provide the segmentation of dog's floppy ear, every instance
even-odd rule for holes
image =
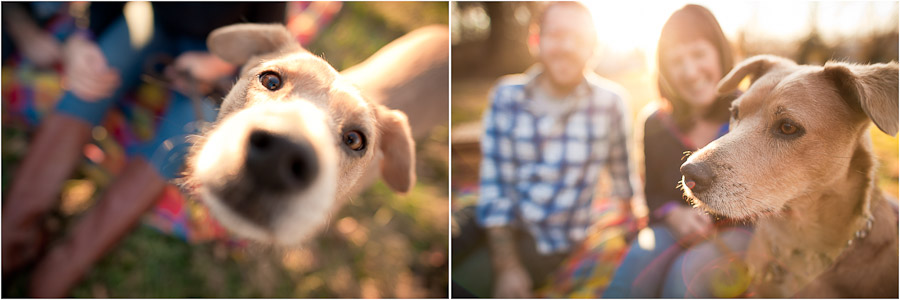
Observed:
[[[279,24],[239,24],[222,27],[215,30],[210,33],[207,39],[207,45],[211,53],[215,54],[224,60],[232,64],[238,65],[242,65],[248,61],[253,56],[281,50],[296,50],[301,48],[298,42],[284,26]]]
[[[787,59],[781,57],[770,55],[757,55],[742,62],[728,73],[719,83],[717,89],[720,94],[728,93],[736,89],[738,85],[747,75],[751,75],[751,84],[759,78],[771,70],[776,66],[783,65],[796,65],[795,63]]]
[[[898,65],[895,61],[888,64],[858,65],[828,62],[825,66],[823,71],[828,78],[834,82],[841,96],[852,107],[859,109],[873,121],[879,129],[888,134],[894,136],[898,133]]]
[[[404,113],[398,110],[391,110],[380,105],[376,105],[376,115],[379,131],[380,129],[380,140],[379,147],[383,154],[383,160],[381,164],[381,173],[383,178],[390,188],[398,192],[407,192],[411,189],[415,182],[416,177],[415,172],[415,143],[412,136],[407,117]]]

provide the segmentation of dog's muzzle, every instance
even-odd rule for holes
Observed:
[[[335,196],[338,158],[339,153],[332,150],[336,143],[324,113],[313,104],[306,101],[297,100],[260,103],[222,118],[208,135],[194,161],[193,176],[197,180],[202,198],[209,206],[212,212],[225,226],[243,236],[285,244],[293,244],[303,239],[323,222],[331,208]]]
[[[318,162],[316,153],[308,141],[294,141],[270,132],[260,130],[256,130],[250,133],[247,144],[245,167],[251,180],[259,187],[269,192],[284,192],[306,189],[315,178],[318,172]]]

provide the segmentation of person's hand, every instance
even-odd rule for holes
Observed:
[[[619,213],[629,218],[634,218],[635,215],[631,204],[631,200],[630,198],[628,199],[613,199],[614,202],[615,200],[618,204],[618,209]]]
[[[90,101],[96,101],[110,96],[122,82],[118,71],[109,67],[105,56],[96,43],[77,35],[75,35],[68,39],[63,50],[65,71],[64,78],[64,87],[83,100]]]
[[[174,89],[187,95],[205,95],[211,92],[216,81],[224,76],[228,76],[232,74],[236,68],[235,66],[222,60],[216,56],[208,52],[196,51],[190,51],[182,54],[177,57],[172,65],[166,68],[165,75],[172,83]]]
[[[16,46],[19,53],[25,56],[26,59],[39,67],[46,68],[52,67],[55,63],[60,61],[62,57],[62,47],[60,42],[53,36],[41,27],[30,17],[29,13],[25,10],[24,5],[17,4],[3,5],[3,23],[5,31],[11,38]]]
[[[638,219],[631,202],[631,198],[621,199],[617,198],[610,199],[615,202],[617,206],[617,210],[619,214],[623,219],[623,224],[627,230],[636,230],[641,227],[640,219]]]
[[[39,29],[29,34],[29,38],[25,38],[16,42],[19,46],[19,52],[25,56],[30,61],[39,67],[45,68],[49,68],[62,59],[62,44],[53,36],[45,31]]]
[[[515,266],[500,270],[497,270],[498,272],[495,278],[494,293],[494,298],[532,298],[532,283],[529,275],[523,267],[519,266]]]
[[[709,216],[704,214],[700,211],[687,206],[678,206],[666,215],[664,220],[671,230],[676,239],[685,246],[689,246],[709,236],[714,228],[711,220]]]

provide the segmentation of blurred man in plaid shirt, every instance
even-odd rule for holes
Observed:
[[[491,102],[483,120],[484,134],[481,139],[480,196],[475,219],[485,231],[490,254],[493,296],[501,298],[533,297],[532,290],[558,266],[575,245],[584,239],[588,228],[594,222],[590,210],[600,171],[607,168],[611,176],[612,198],[630,213],[630,199],[633,193],[628,148],[629,116],[620,87],[593,74],[586,66],[596,47],[596,35],[590,13],[582,4],[574,2],[554,2],[547,7],[539,20],[538,64],[524,73],[501,78],[491,94]]]

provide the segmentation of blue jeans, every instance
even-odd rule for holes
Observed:
[[[94,101],[86,101],[67,91],[57,105],[57,112],[73,116],[83,120],[94,126],[99,125],[113,105],[141,82],[141,75],[146,71],[147,61],[154,57],[164,55],[175,57],[179,54],[188,51],[206,51],[205,41],[171,37],[166,34],[158,24],[154,24],[152,37],[143,45],[138,47],[131,44],[128,26],[123,16],[111,25],[96,41],[110,66],[120,72],[121,84],[110,97]],[[154,166],[161,176],[167,179],[177,178],[189,146],[185,137],[198,131],[197,116],[191,99],[182,94],[175,92],[160,121],[154,138],[126,150],[129,156],[136,155],[144,158]],[[216,112],[213,106],[205,102],[200,107],[205,122],[215,120]]]
[[[691,297],[710,298],[717,296],[712,291],[712,277],[717,271],[727,267],[736,259],[741,260],[752,234],[752,230],[744,227],[728,227],[720,228],[717,238],[730,249],[731,253],[723,253],[713,242],[703,242],[686,249],[679,244],[666,226],[656,225],[641,231],[629,250],[604,293],[602,298],[687,298]]]

